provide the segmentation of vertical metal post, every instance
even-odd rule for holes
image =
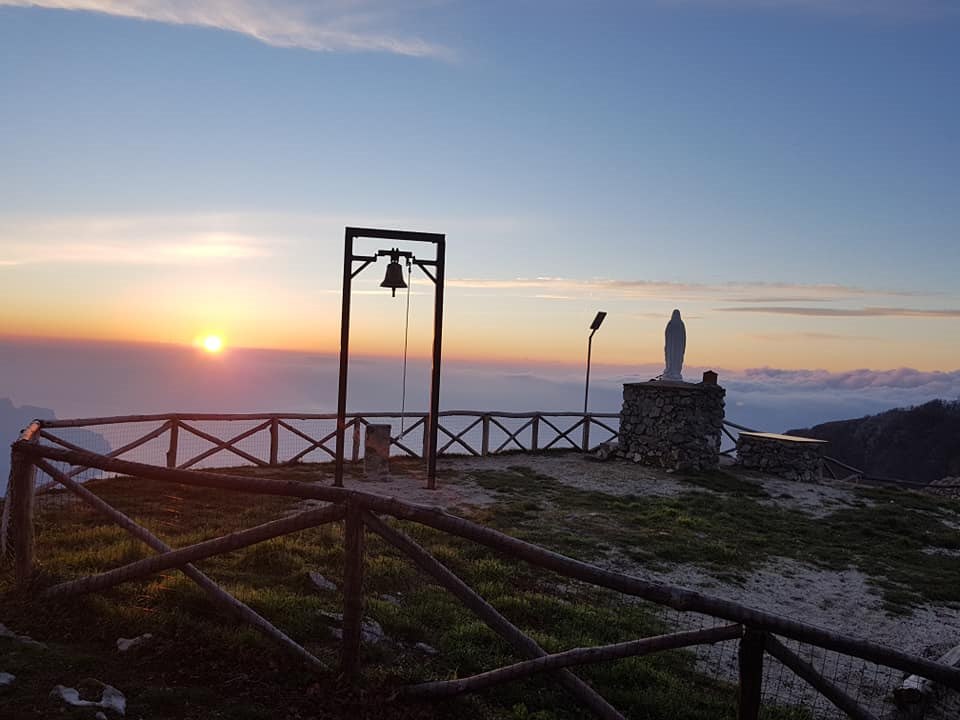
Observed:
[[[435,282],[433,360],[430,397],[430,410],[425,427],[425,453],[427,468],[428,488],[435,490],[437,445],[439,422],[439,392],[441,369],[442,330],[445,264],[445,235],[434,234],[345,227],[340,357],[334,485],[339,487],[343,485],[346,414],[347,379],[349,356],[349,335],[351,288],[354,260],[361,260],[364,264],[358,268],[357,273],[381,255],[388,254],[392,257],[399,254],[412,258],[412,253],[393,251],[378,251],[375,256],[353,256],[354,237],[378,238],[416,242],[430,242],[436,245],[436,257],[435,261],[417,262]],[[434,266],[434,272],[427,271],[427,266]]]
[[[349,335],[353,250],[353,237],[349,227],[345,231],[344,265],[343,270],[341,332],[338,395],[336,438],[335,455],[335,471],[334,486],[343,487],[345,432],[345,422],[347,391],[347,377],[349,354]]]
[[[582,451],[586,453],[589,449],[589,424],[586,419],[588,410],[589,384],[590,377],[592,346],[592,339],[596,331],[595,329],[591,331],[588,340],[588,348],[586,370],[584,401],[584,421],[582,443]]]
[[[270,420],[270,454],[269,463],[271,467],[279,465],[279,417],[273,416]]]
[[[436,267],[433,350],[429,426],[429,450],[427,474],[427,488],[436,489],[436,472],[438,421],[441,363],[442,331],[444,288],[445,260],[445,236],[440,236],[436,245]]]
[[[761,707],[761,699],[765,634],[757,630],[746,628],[739,644],[739,657],[738,720],[757,720]]]

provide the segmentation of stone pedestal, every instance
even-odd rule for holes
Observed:
[[[737,440],[737,463],[744,468],[758,471],[790,480],[810,482],[819,482],[822,478],[822,450],[827,441],[770,433],[758,433],[742,431]]]
[[[372,478],[381,478],[389,474],[389,464],[391,429],[391,424],[368,424],[365,431],[364,452],[364,471],[366,476]]]
[[[703,470],[714,469],[718,467],[724,409],[725,390],[716,384],[651,381],[649,382],[624,384],[618,455],[640,463],[675,470]]]

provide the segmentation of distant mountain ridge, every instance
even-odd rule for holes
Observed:
[[[0,437],[4,438],[0,446],[0,499],[5,495],[10,467],[10,445],[17,440],[21,432],[34,420],[55,420],[55,414],[52,409],[29,405],[15,406],[9,398],[0,397]],[[103,454],[109,452],[111,447],[107,440],[100,434],[83,428],[65,428],[58,433],[63,438],[90,451]]]
[[[830,441],[826,454],[862,470],[868,475],[927,483],[949,476],[960,476],[960,401],[934,400],[918,406],[891,410],[862,418],[828,422],[805,429],[787,430],[788,434]]]

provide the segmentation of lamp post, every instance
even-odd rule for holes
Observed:
[[[348,362],[349,358],[349,334],[352,279],[369,265],[382,257],[390,258],[385,278],[381,286],[391,290],[394,295],[397,288],[406,287],[399,262],[401,256],[420,268],[435,285],[433,350],[429,415],[425,430],[427,437],[426,452],[428,489],[436,489],[436,468],[444,279],[445,263],[445,235],[440,234],[378,229],[346,227],[345,232],[341,333],[334,486],[343,487]],[[353,248],[355,238],[371,238],[412,242],[425,242],[435,245],[435,260],[425,260],[415,257],[413,253],[396,249],[378,251],[373,255],[354,255]],[[355,270],[354,262],[361,263]]]
[[[583,452],[589,452],[589,427],[590,423],[587,417],[588,409],[589,385],[593,336],[602,324],[607,314],[605,311],[598,311],[589,328],[591,330],[588,340],[588,347],[584,398],[583,421],[583,433],[582,448]]]

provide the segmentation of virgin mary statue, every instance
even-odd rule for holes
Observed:
[[[665,329],[665,369],[661,377],[665,380],[682,382],[682,370],[686,341],[685,327],[678,309],[674,309],[670,320]]]

